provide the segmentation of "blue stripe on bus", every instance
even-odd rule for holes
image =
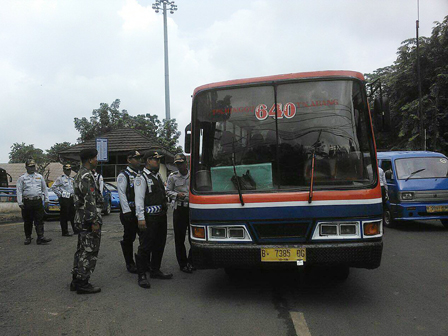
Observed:
[[[341,205],[317,206],[283,207],[255,208],[249,208],[237,209],[233,208],[229,209],[198,209],[190,208],[190,215],[191,221],[214,220],[212,221],[257,220],[288,219],[321,219],[344,218],[374,216],[382,216],[382,204],[366,204],[364,205]]]

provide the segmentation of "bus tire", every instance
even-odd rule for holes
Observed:
[[[448,229],[448,219],[442,219],[440,220],[445,229]]]
[[[390,209],[386,208],[385,210],[384,208],[383,218],[383,222],[385,227],[390,228],[394,227],[396,223],[395,222],[392,216]]]

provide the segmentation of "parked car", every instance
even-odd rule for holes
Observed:
[[[60,214],[60,206],[58,196],[50,189],[48,189],[49,197],[49,201],[48,205],[44,207],[45,213],[45,218],[49,218],[58,217]],[[112,199],[111,192],[106,188],[104,188],[103,193],[104,202],[103,205],[103,215],[108,215],[111,213],[112,207],[112,203],[111,205]]]
[[[444,155],[440,153],[424,151],[393,151],[391,152],[378,152],[377,156],[379,165],[385,173],[387,181],[389,200],[385,210],[384,221],[385,226],[391,227],[398,221],[404,222],[414,220],[432,220],[436,219],[440,220],[444,227],[448,229],[448,158]]]
[[[110,183],[107,182],[104,184],[105,188],[109,190],[111,194],[111,206],[112,210],[120,210],[120,202],[117,187],[114,185]]]

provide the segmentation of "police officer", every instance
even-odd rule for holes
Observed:
[[[135,197],[134,184],[140,170],[142,156],[138,151],[134,150],[127,153],[128,166],[125,170],[121,171],[117,178],[117,188],[120,201],[120,220],[124,229],[123,239],[120,243],[122,248],[127,270],[131,273],[137,273],[137,269],[134,260],[133,246],[138,230],[138,222],[135,210]]]
[[[37,244],[45,244],[51,241],[53,239],[44,237],[44,224],[43,220],[44,216],[44,212],[43,197],[46,206],[49,201],[48,191],[44,179],[40,174],[36,173],[36,163],[32,158],[26,161],[25,165],[27,173],[20,176],[16,184],[17,190],[17,200],[18,204],[21,209],[24,222],[25,240],[24,245],[30,245],[32,238],[32,227],[34,222],[37,238]]]
[[[151,150],[144,154],[143,160],[145,167],[140,176],[136,177],[135,188],[135,193],[136,213],[138,220],[138,227],[141,232],[140,237],[140,242],[136,256],[136,261],[138,276],[138,283],[141,288],[150,288],[150,284],[146,277],[146,271],[148,268],[148,262],[150,257],[150,278],[171,279],[173,275],[164,273],[160,270],[161,262],[166,242],[167,228],[167,203],[164,185],[159,172],[161,154],[160,156],[157,151]]]
[[[77,291],[78,294],[90,294],[97,293],[102,290],[98,287],[94,287],[89,283],[89,279],[95,268],[100,245],[102,220],[101,213],[103,202],[103,198],[99,190],[99,186],[94,177],[92,171],[97,165],[97,149],[83,149],[80,154],[82,165],[74,180],[75,225],[75,228],[78,232],[78,240],[77,249],[74,256],[74,263],[72,272],[73,278],[70,287],[71,291]]]
[[[174,161],[179,172],[174,172],[168,177],[166,189],[167,194],[172,203],[174,208],[173,217],[173,222],[175,241],[176,256],[181,271],[187,273],[192,273],[194,269],[191,260],[191,248],[187,256],[185,245],[185,237],[187,230],[189,231],[189,188],[190,174],[186,164],[186,158],[184,154],[175,154]]]
[[[60,224],[62,232],[62,236],[73,236],[69,233],[68,226],[68,221],[70,221],[74,234],[76,231],[74,225],[74,217],[75,213],[73,196],[74,194],[74,190],[73,186],[74,180],[70,175],[71,175],[72,168],[70,164],[65,164],[63,167],[64,174],[57,178],[50,189],[58,196],[61,209],[60,210]]]

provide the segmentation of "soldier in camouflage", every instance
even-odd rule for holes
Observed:
[[[70,290],[75,291],[79,294],[90,294],[97,293],[102,290],[98,287],[94,287],[89,283],[89,279],[95,268],[100,245],[102,220],[101,213],[103,198],[99,190],[99,186],[94,177],[92,171],[97,165],[97,149],[84,149],[80,154],[82,165],[74,180],[75,228],[78,232],[78,240],[77,249],[74,258],[73,272],[72,270],[73,279],[70,285]]]

